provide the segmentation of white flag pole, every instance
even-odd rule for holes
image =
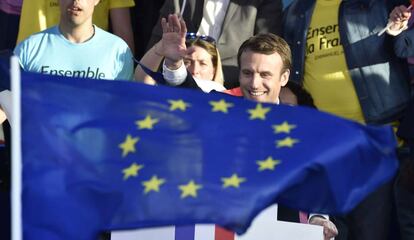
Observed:
[[[178,14],[180,14],[180,17],[182,17],[186,6],[186,0],[183,0],[182,6],[180,8],[179,4],[179,0],[174,0],[174,8],[175,12],[173,13]]]
[[[181,5],[180,17],[182,17],[186,6],[186,0],[184,0],[182,6]]]
[[[11,167],[12,171],[11,186],[12,186],[11,193],[11,228],[12,240],[22,240],[22,192],[22,175],[21,140],[21,82],[20,67],[18,59],[16,56],[12,56],[10,62],[11,70],[10,74],[11,78],[12,106],[12,121],[11,126],[12,138],[12,162]]]

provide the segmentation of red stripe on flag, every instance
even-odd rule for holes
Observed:
[[[233,240],[235,239],[235,235],[234,233],[230,231],[220,227],[216,225],[215,228],[215,240]]]

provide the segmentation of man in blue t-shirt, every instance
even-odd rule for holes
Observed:
[[[80,1],[60,0],[60,8],[61,12],[60,21],[58,25],[32,35],[22,42],[15,48],[14,53],[18,56],[22,68],[26,71],[63,76],[111,80],[116,79],[131,80],[133,76],[133,65],[132,54],[126,43],[118,37],[103,30],[92,24],[92,17],[95,6],[99,3],[99,0],[86,0]]]
[[[21,67],[26,71],[62,76],[113,80],[133,80],[133,57],[131,51],[126,43],[120,38],[93,25],[92,18],[95,6],[99,3],[99,0],[82,0],[78,1],[68,0],[60,0],[59,3],[61,14],[59,24],[43,31],[32,35],[20,43],[14,50],[14,54],[18,56]],[[107,239],[109,234],[100,235],[100,239]]]

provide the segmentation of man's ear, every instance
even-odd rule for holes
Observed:
[[[288,69],[286,69],[282,74],[280,80],[281,81],[280,84],[282,87],[286,85],[289,79],[290,74],[290,70]]]

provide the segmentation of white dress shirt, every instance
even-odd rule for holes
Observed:
[[[222,28],[228,7],[229,3],[229,0],[205,0],[204,5],[203,16],[198,32],[198,34],[211,36],[217,41],[221,33]]]

